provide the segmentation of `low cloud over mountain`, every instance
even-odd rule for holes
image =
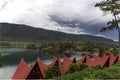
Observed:
[[[101,0],[63,0],[0,0],[0,22],[4,22],[15,23],[24,24],[36,27],[45,28],[43,29],[56,30],[62,32],[77,34],[90,34],[98,36],[106,37],[115,40],[117,40],[117,34],[114,29],[114,31],[110,31],[102,33],[101,33],[98,31],[102,28],[101,27],[106,25],[106,22],[112,18],[110,15],[104,16],[100,10],[98,9],[100,8],[95,8],[94,5]]]

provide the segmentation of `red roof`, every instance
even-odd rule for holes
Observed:
[[[120,61],[120,55],[116,55],[118,56],[114,56],[116,57],[114,63],[117,63],[115,62]]]
[[[87,55],[89,54],[86,54],[85,57],[81,58],[82,59],[77,60],[77,63],[86,63],[86,65],[90,67],[95,66],[95,62]]]
[[[110,56],[103,55],[102,59],[101,57],[101,63],[102,61],[101,66],[101,67],[105,67],[105,66],[109,67],[110,63]]]
[[[110,62],[109,66],[113,66],[111,65],[115,63],[115,59],[118,57],[113,56],[115,55],[110,54]]]
[[[53,67],[57,61],[59,61],[57,57],[56,58],[54,55],[53,60],[51,64],[48,64],[48,67]]]
[[[38,65],[38,66],[40,70],[39,70],[41,74],[41,78],[45,79],[43,78],[45,78],[45,72],[49,67],[53,67],[57,60],[58,60],[55,56],[53,59],[52,63],[47,65],[48,64],[44,64],[40,58],[38,57],[35,64],[31,70],[28,74],[28,76],[32,73],[30,73],[34,68],[35,70],[36,65]]]
[[[86,63],[88,67],[91,67],[96,65],[94,61],[87,55],[85,56],[86,58]]]
[[[64,62],[60,62],[60,65],[61,75],[65,75],[67,72],[71,63],[73,63],[75,61],[76,63],[76,59],[75,58],[73,59],[69,59],[68,57],[64,56],[63,61]]]
[[[44,71],[49,67],[46,65],[41,61],[39,57],[38,57],[35,64],[31,70],[28,74],[28,77],[31,73],[36,67],[37,66],[39,67],[40,75],[41,73],[41,78],[45,78],[45,74]]]
[[[23,58],[20,60],[20,62],[17,68],[15,73],[12,78],[13,79],[25,79],[26,78],[29,71],[29,67],[27,66]]]
[[[84,58],[80,58],[82,59],[77,60],[77,63],[82,63],[82,62]]]
[[[110,57],[105,55],[105,54],[101,57],[99,57],[94,54],[94,60],[95,66],[100,65],[101,67],[108,66],[109,66],[110,61]]]
[[[88,56],[88,54],[86,54],[85,57],[81,58],[75,62],[79,63],[86,63]]]
[[[26,64],[23,58],[21,60],[18,66],[14,75],[13,75],[12,79],[32,79],[36,78],[38,79],[42,78],[45,79],[45,72],[49,67],[53,68],[56,64],[58,67],[58,69],[60,69],[61,76],[66,74],[68,72],[69,66],[73,63],[86,63],[88,67],[90,67],[100,65],[102,67],[108,66],[112,66],[112,64],[116,63],[120,58],[120,56],[115,56],[111,54],[108,56],[105,55],[105,53],[102,57],[98,57],[98,56],[94,54],[94,59],[92,60],[86,53],[85,57],[82,58],[76,61],[76,58],[71,59],[65,56],[64,55],[63,62],[58,60],[58,58],[54,56],[53,59],[52,63],[47,65],[48,64],[45,64],[41,61],[39,57],[37,59],[35,65],[29,68]]]

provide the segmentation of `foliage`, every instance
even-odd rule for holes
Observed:
[[[117,62],[117,63],[110,67],[100,69],[102,68],[98,66],[92,68],[88,67],[83,69],[84,70],[73,72],[75,73],[70,73],[62,77],[55,78],[55,80],[74,80],[79,79],[77,80],[90,79],[99,79],[103,80],[110,79],[120,79],[120,62]]]
[[[73,63],[69,66],[68,73],[72,73],[76,71],[79,71],[80,69],[80,68],[79,64],[75,63]]]
[[[89,56],[93,57],[91,56],[95,53],[99,53],[99,54],[101,57],[103,53],[107,54],[111,53],[116,54],[118,53],[118,46],[116,45],[111,45],[99,43],[94,43],[88,42],[82,43],[79,41],[68,41],[64,40],[66,41],[56,41],[46,42],[32,43],[32,42],[28,44],[27,44],[26,48],[31,49],[40,50],[46,53],[48,53],[52,55],[59,56],[63,57],[61,56],[66,55],[66,56],[68,55],[70,56],[71,54],[80,53],[78,54],[86,53],[86,52],[90,53]]]
[[[100,2],[95,5],[95,7],[99,7],[101,11],[103,11],[104,14],[110,14],[114,17],[113,18],[112,20],[107,22],[107,26],[102,28],[100,31],[102,32],[103,31],[116,29],[118,31],[119,37],[119,51],[120,49],[120,30],[119,26],[120,22],[120,16],[119,18],[120,14],[120,1],[118,0],[104,0]]]
[[[36,44],[29,44],[25,47],[28,49],[37,49],[38,48]]]
[[[110,79],[110,74],[103,70],[97,70],[99,71],[95,72],[95,78],[100,79]]]
[[[96,66],[92,68],[96,69],[94,70],[99,70],[103,68],[99,65]]]
[[[51,79],[60,75],[59,71],[60,72],[59,70],[58,63],[57,63],[55,64],[54,65],[52,68],[50,67],[45,71],[46,77],[46,79],[50,79],[51,77]]]
[[[68,40],[73,41],[80,41],[82,43],[88,41],[95,43],[100,43],[98,42],[104,43],[109,43],[107,44],[115,43],[111,40],[99,37],[97,37],[89,35],[81,34],[83,35],[78,35],[68,34],[60,32],[54,31],[46,30],[39,28],[35,28],[30,26],[24,25],[15,24],[5,23],[0,23],[0,41],[18,41],[33,42],[42,42],[47,41],[45,42],[58,41],[62,41],[66,40],[70,41]]]
[[[80,66],[80,70],[82,70],[87,67],[86,63],[82,63],[78,66]]]
[[[10,46],[11,44],[10,43],[6,41],[7,42],[0,42],[0,46]]]
[[[118,54],[119,52],[119,48],[115,47],[111,48],[108,50],[108,53]]]
[[[54,77],[55,76],[55,72],[53,68],[49,68],[45,71],[46,77],[46,79],[49,79]]]
[[[82,80],[86,78],[90,78],[89,79],[91,78],[91,80],[94,74],[93,73],[95,72],[93,68],[86,68],[81,71],[77,71],[71,74],[68,74],[62,77],[56,78],[56,80],[74,80],[79,79],[77,80]]]

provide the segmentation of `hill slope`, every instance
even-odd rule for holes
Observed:
[[[64,33],[60,32],[47,30],[39,28],[34,28],[30,26],[24,25],[15,24],[5,23],[0,23],[0,40],[8,40],[17,41],[15,40],[20,41],[43,41],[58,40],[74,40],[85,41],[89,41],[99,43],[109,43],[111,44],[116,43],[112,40],[101,37],[99,37],[88,35],[77,35]]]

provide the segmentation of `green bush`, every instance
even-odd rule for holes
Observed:
[[[111,79],[111,75],[107,72],[103,70],[99,70],[95,72],[95,78],[100,79]]]
[[[96,66],[91,68],[94,68],[96,70],[101,70],[103,68],[99,65]]]
[[[58,63],[55,63],[53,67],[51,68],[52,67],[48,68],[45,72],[46,76],[46,79],[52,79],[52,78],[60,76],[60,71],[59,70]]]
[[[81,70],[82,70],[87,67],[86,63],[82,63],[79,65],[80,69]]]
[[[55,73],[54,74],[54,69],[53,68],[49,68],[45,71],[46,77],[46,79],[49,79],[54,77]]]
[[[87,67],[88,66],[84,63],[79,64],[77,63],[73,63],[69,66],[68,73],[72,73],[76,71],[80,71]]]
[[[120,79],[120,67],[116,66],[112,66],[114,67],[107,68],[104,70],[112,76],[109,78],[116,79]]]
[[[80,69],[80,68],[79,64],[75,63],[73,63],[69,66],[68,73],[72,73],[76,71],[79,71]]]
[[[89,67],[83,68],[85,69],[78,71],[73,72],[75,73],[69,73],[66,75],[65,76],[56,78],[55,80],[82,80],[85,79],[85,80],[89,79],[87,80],[92,79],[99,79],[103,80],[110,79],[120,79],[120,62],[117,62],[117,63],[110,67],[102,68],[99,66],[89,68],[91,67]],[[75,63],[74,66],[76,66]]]
[[[8,46],[13,45],[11,43],[7,42],[0,42],[0,46]]]
[[[77,71],[71,74],[69,73],[66,75],[62,77],[57,78],[54,80],[77,80],[90,79],[94,79],[94,72],[95,72],[93,68],[86,68],[81,71]]]
[[[26,45],[27,50],[28,49],[32,49],[35,50],[39,47],[35,44],[30,44]]]

